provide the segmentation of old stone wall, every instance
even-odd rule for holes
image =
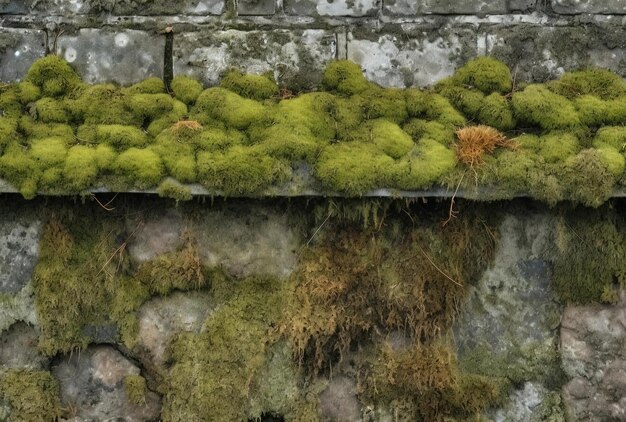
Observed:
[[[49,51],[55,51],[74,65],[88,82],[113,81],[126,85],[152,75],[162,76],[164,56],[164,29],[171,25],[175,33],[173,57],[175,74],[191,74],[208,84],[215,83],[220,73],[232,66],[256,73],[271,71],[281,83],[290,88],[310,88],[319,81],[321,70],[329,60],[346,58],[361,64],[369,79],[387,86],[426,86],[450,74],[462,63],[478,55],[492,55],[510,65],[519,80],[545,81],[565,71],[583,67],[602,66],[626,76],[626,43],[622,31],[626,16],[626,7],[622,0],[445,0],[183,0],[0,0],[0,81],[11,81],[21,78],[34,60]]]

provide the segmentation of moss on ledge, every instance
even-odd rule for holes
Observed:
[[[116,190],[155,188],[171,178],[180,183],[199,183],[215,194],[247,196],[261,195],[299,180],[302,167],[310,172],[306,186],[293,187],[356,197],[378,188],[423,190],[438,186],[475,191],[487,187],[504,199],[523,193],[551,204],[568,199],[591,206],[599,205],[624,184],[624,141],[620,131],[626,122],[626,83],[615,74],[601,69],[567,73],[557,81],[516,87],[507,66],[488,56],[474,59],[430,90],[383,88],[366,80],[358,65],[345,61],[332,61],[325,71],[319,92],[296,95],[279,91],[271,77],[229,71],[218,86],[206,89],[189,77],[177,76],[172,83],[172,95],[165,93],[163,82],[153,77],[125,89],[111,84],[86,85],[68,63],[54,55],[36,61],[23,82],[0,87],[0,177],[14,185],[27,199],[39,194],[79,194],[101,186]],[[455,159],[456,130],[469,124],[494,126],[510,139],[519,140],[520,148],[514,151],[491,151],[480,166],[467,166]],[[188,198],[190,194],[168,181],[158,192],[178,200]]]

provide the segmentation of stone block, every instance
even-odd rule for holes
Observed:
[[[119,15],[135,15],[139,16],[154,15],[219,15],[224,11],[225,0],[98,0],[48,0],[44,1],[38,0],[0,0],[0,13],[19,15],[59,15],[64,16],[98,14],[103,12]]]
[[[509,1],[505,0],[442,0],[385,0],[384,5],[384,13],[394,15],[413,15],[436,14],[448,14],[452,15],[465,14],[475,15],[498,14],[506,14],[509,10],[508,5]]]
[[[133,30],[126,30],[115,32],[99,29],[82,29],[74,35],[62,35],[58,41],[58,53],[70,63],[79,73],[85,82],[90,83],[113,82],[123,85],[129,85],[152,76],[162,77],[164,48],[165,38],[157,34]]]
[[[276,0],[239,0],[237,3],[237,11],[238,15],[273,15],[275,12]]]
[[[284,10],[287,15],[305,15],[309,16],[313,15],[326,16],[375,16],[378,12],[382,0],[284,0]]]
[[[39,248],[38,243],[41,233],[41,223],[35,220],[29,221],[22,219],[18,219],[13,213],[9,213],[0,222],[0,293],[18,293],[30,280],[39,257]],[[17,219],[12,220],[11,216]]]
[[[452,74],[457,67],[476,54],[476,39],[473,31],[465,30],[453,30],[447,32],[429,33],[408,31],[402,35],[396,35],[386,34],[374,37],[369,37],[356,34],[348,34],[347,58],[362,66],[368,79],[384,86],[402,87],[431,85],[441,79]]]
[[[24,77],[33,62],[37,59],[44,56],[45,52],[45,43],[43,31],[27,29],[14,29],[0,28],[0,81],[9,82],[20,80]]]
[[[307,89],[315,87],[320,82],[322,71],[328,62],[336,57],[336,38],[332,32],[324,30],[279,30],[257,31],[226,30],[225,31],[182,33],[176,35],[174,51],[174,66],[175,74],[186,74],[197,78],[207,85],[214,85],[218,83],[220,75],[229,68],[238,68],[248,73],[263,73],[271,70],[279,83],[293,89]]]
[[[622,0],[551,0],[552,7],[555,12],[562,14],[580,14],[584,13],[599,14],[626,14],[626,3]]]

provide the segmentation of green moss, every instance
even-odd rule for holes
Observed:
[[[607,167],[609,171],[614,177],[619,178],[624,172],[625,167],[626,163],[624,155],[614,148],[608,145],[603,145],[599,147],[598,146],[597,151],[600,157],[600,159]]]
[[[17,119],[8,118],[0,117],[0,155],[3,150],[9,143],[17,141],[19,137],[18,130],[18,123]]]
[[[434,140],[425,138],[420,141],[410,154],[395,166],[394,185],[403,190],[414,190],[425,189],[431,186],[443,176],[451,171],[456,164],[456,156],[453,150],[446,147]]]
[[[134,374],[125,376],[123,382],[126,395],[130,403],[138,405],[145,404],[146,400],[145,398],[147,391],[147,387],[145,378],[140,375]]]
[[[151,148],[155,152],[160,156],[165,166],[167,173],[179,181],[185,183],[195,182],[197,178],[197,168],[195,156],[195,148],[192,143],[176,140],[170,131],[165,131],[157,139],[157,144]]]
[[[577,112],[572,103],[564,97],[553,93],[543,86],[539,85],[530,85],[521,92],[514,93],[512,99],[512,105],[516,118],[523,122],[537,126],[545,130],[555,130],[576,127],[581,123]]]
[[[602,155],[598,150],[590,149],[585,149],[576,155],[569,158],[566,162],[566,166],[562,175],[564,183],[567,187],[568,198],[576,202],[592,207],[598,207],[608,199],[612,194],[616,180],[615,176],[611,173],[611,169],[604,160]]]
[[[228,127],[245,130],[252,124],[268,119],[268,110],[260,103],[256,101],[244,98],[226,89],[217,87],[208,89],[202,92],[198,98],[196,104],[191,113],[191,118],[202,123],[209,122],[214,119],[224,122]]]
[[[141,188],[149,188],[158,184],[164,174],[164,169],[162,161],[159,155],[150,149],[129,148],[120,154],[115,161],[112,168],[116,175],[129,184]]]
[[[28,81],[24,81],[19,83],[15,86],[15,93],[17,98],[21,103],[25,105],[32,102],[35,102],[40,99],[42,95],[40,87]]]
[[[12,88],[0,93],[0,116],[7,117],[15,118],[19,118],[22,113],[22,106],[19,101],[16,93],[15,89]]]
[[[61,138],[43,138],[45,139],[40,139],[34,142],[31,146],[30,154],[36,162],[39,167],[43,169],[62,164],[64,161],[67,154],[67,147],[64,140]]]
[[[403,123],[407,119],[408,115],[404,92],[402,90],[393,88],[382,88],[377,86],[373,86],[353,97],[353,100],[360,101],[365,119],[374,119],[383,118],[399,124]]]
[[[447,126],[456,127],[460,127],[466,125],[466,120],[464,116],[456,110],[446,98],[438,94],[427,94],[426,99],[428,104],[424,113],[422,114],[416,114],[408,113],[413,117],[423,117],[437,121]]]
[[[198,149],[211,152],[218,151],[224,152],[233,145],[240,145],[244,143],[245,135],[241,132],[234,130],[226,130],[212,127],[203,130],[196,136],[190,140]]]
[[[540,137],[537,152],[543,158],[546,163],[553,163],[563,161],[576,154],[580,150],[580,146],[577,137],[571,133],[563,132],[554,132]]]
[[[69,123],[69,116],[63,106],[61,101],[46,97],[39,100],[35,103],[37,118],[44,123]]]
[[[274,120],[276,124],[289,125],[295,133],[307,133],[306,130],[313,136],[329,141],[335,138],[335,120],[332,115],[338,110],[335,101],[335,97],[327,93],[306,93],[295,98],[281,101],[278,106],[275,112]]]
[[[288,168],[282,161],[263,154],[258,148],[234,146],[224,152],[217,152],[213,153],[201,152],[197,154],[198,176],[199,180],[206,188],[218,190],[229,196],[259,193],[267,187],[285,182],[291,173]]]
[[[602,100],[596,96],[586,95],[575,99],[574,103],[578,111],[582,123],[588,126],[613,125],[618,125],[626,121],[626,97],[622,97],[610,100]]]
[[[359,65],[346,60],[337,60],[329,63],[323,73],[322,85],[324,89],[337,92],[343,95],[352,95],[360,93],[371,87],[371,83],[366,80]]]
[[[454,129],[439,122],[420,119],[411,119],[401,128],[416,142],[423,138],[426,138],[434,140],[445,146],[450,146],[454,139],[455,131]]]
[[[48,371],[40,371],[21,369],[10,369],[0,375],[0,399],[9,406],[9,416],[7,420],[11,422],[45,422],[55,420],[60,417],[61,407],[58,382]]]
[[[599,129],[596,133],[595,137],[593,141],[593,146],[597,148],[603,145],[607,145],[619,151],[623,151],[626,147],[626,127],[617,126],[619,127],[604,127]]]
[[[134,113],[130,106],[130,100],[129,96],[121,92],[119,88],[112,84],[100,84],[91,86],[86,89],[75,98],[72,98],[66,101],[68,108],[76,120],[92,125],[103,124],[114,124],[139,126],[143,124],[143,120],[142,116]]]
[[[314,163],[321,150],[323,143],[317,138],[312,135],[306,128],[296,127],[286,124],[277,124],[271,126],[263,131],[259,143],[259,150],[273,157],[284,159],[294,162],[301,160],[305,160],[309,163]]]
[[[77,145],[69,149],[63,168],[63,176],[70,191],[82,191],[93,185],[97,178],[99,170],[97,160],[97,153],[96,149],[88,146]]]
[[[158,136],[164,130],[168,129],[179,121],[184,120],[188,115],[188,107],[182,102],[174,99],[172,110],[158,118],[150,122],[147,129],[148,136],[154,137]]]
[[[56,137],[65,139],[68,144],[74,141],[74,131],[71,125],[65,124],[47,124],[37,123],[29,116],[22,116],[17,124],[20,131],[24,132],[30,141],[41,138]]]
[[[155,77],[150,77],[131,86],[126,88],[123,88],[123,92],[130,95],[137,94],[158,94],[165,93],[165,85],[162,79]]]
[[[592,95],[604,100],[613,99],[626,94],[626,85],[620,76],[609,70],[603,69],[592,69],[580,71],[564,73],[559,80],[551,83],[550,88],[557,93],[571,99],[586,95]]]
[[[136,94],[129,96],[129,107],[134,114],[141,117],[143,119],[154,119],[171,111],[172,111],[174,101],[170,95],[166,94]]]
[[[468,62],[462,67],[456,71],[452,79],[455,84],[473,87],[481,91],[486,94],[490,94],[496,92],[503,94],[511,93],[512,87],[512,77],[509,68],[503,63],[491,57],[479,57]]]
[[[203,87],[201,83],[187,76],[179,75],[174,77],[171,83],[171,88],[176,99],[188,105],[195,104],[196,100],[203,90]]]
[[[361,136],[360,142],[372,142],[379,150],[393,158],[398,159],[406,155],[415,145],[411,137],[396,124],[384,119],[369,121],[364,127]]]
[[[230,69],[223,77],[220,82],[220,86],[234,92],[243,97],[258,100],[265,100],[277,96],[279,91],[278,86],[271,76],[266,74],[260,75],[244,74],[235,69]]]
[[[81,79],[73,68],[63,59],[55,55],[49,55],[34,62],[30,68],[24,80],[33,84],[40,88],[44,96],[53,97],[59,97],[68,94],[78,87],[81,83]]]
[[[105,143],[119,150],[123,150],[133,147],[142,147],[147,145],[149,141],[148,137],[145,132],[135,126],[117,125],[81,125],[77,131],[77,137],[79,141],[91,144],[96,144]]]
[[[36,194],[37,188],[37,179],[40,173],[39,169],[34,159],[29,155],[27,150],[22,145],[15,143],[11,143],[5,149],[4,153],[0,158],[0,176],[19,187],[22,193],[25,198],[32,198]]]
[[[193,197],[191,190],[188,186],[183,185],[177,181],[170,178],[165,178],[160,184],[157,189],[157,193],[160,197],[165,198],[169,198],[174,199],[177,203],[180,201],[190,201]]]
[[[502,131],[512,130],[516,126],[516,122],[508,100],[505,97],[498,93],[494,93],[487,96],[482,103],[478,113],[478,121],[483,124],[494,127]]]

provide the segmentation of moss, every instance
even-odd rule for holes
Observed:
[[[28,81],[24,81],[17,84],[15,88],[15,93],[17,98],[21,103],[25,105],[29,103],[35,102],[40,99],[42,95],[40,87]]]
[[[104,124],[110,124],[131,125],[140,126],[143,122],[141,116],[136,115],[131,109],[129,105],[129,96],[121,92],[119,88],[112,84],[100,84],[88,87],[75,98],[71,98],[66,101],[67,107],[74,117],[74,119],[91,125]]]
[[[412,139],[416,142],[423,138],[427,138],[436,141],[445,146],[449,146],[454,139],[454,129],[439,122],[435,121],[429,121],[421,119],[412,119],[402,126],[403,130],[412,137]]]
[[[353,97],[353,100],[362,102],[361,106],[365,119],[374,119],[383,118],[399,124],[403,123],[407,119],[408,115],[407,107],[404,94],[402,90],[393,88],[382,88],[377,86],[373,86]]]
[[[18,131],[18,123],[17,119],[7,118],[0,117],[0,154],[7,145],[18,140],[19,136]]]
[[[171,88],[176,99],[188,105],[193,105],[198,97],[203,92],[203,88],[201,83],[187,76],[179,75],[174,77],[171,83]]]
[[[155,77],[150,77],[131,86],[123,89],[123,93],[131,95],[136,94],[158,94],[165,93],[165,85],[162,79]]]
[[[8,405],[10,413],[7,420],[11,422],[43,422],[55,420],[60,417],[61,407],[58,382],[49,372],[20,369],[10,369],[0,375],[0,398]]]
[[[603,145],[599,147],[598,146],[597,151],[600,157],[600,159],[607,167],[609,171],[614,177],[619,178],[624,172],[625,167],[626,163],[624,155],[614,148],[608,145]]]
[[[486,94],[496,93],[506,94],[512,91],[512,77],[509,68],[503,63],[491,57],[479,57],[466,63],[464,66],[457,70],[452,78],[455,84],[473,87],[481,91]]]
[[[198,149],[211,152],[218,151],[224,152],[233,145],[240,145],[244,143],[245,135],[241,132],[234,130],[226,130],[212,127],[203,130],[196,136],[190,140]]]
[[[369,121],[364,127],[361,142],[372,142],[379,150],[393,158],[398,159],[406,155],[412,149],[415,144],[409,135],[401,129],[398,125],[383,119]]]
[[[35,103],[35,107],[38,120],[44,123],[69,123],[69,116],[63,106],[61,101],[46,97],[39,100]]]
[[[621,97],[611,100],[602,100],[596,96],[586,95],[575,99],[574,103],[578,111],[582,123],[588,126],[613,125],[618,125],[623,123],[626,119],[626,97]]]
[[[581,123],[577,112],[572,103],[564,97],[553,93],[546,88],[540,85],[530,85],[521,92],[514,93],[512,99],[512,104],[515,115],[520,121],[534,125],[546,130],[555,130],[576,127]]]
[[[503,131],[511,130],[516,126],[516,122],[508,100],[499,93],[494,93],[487,96],[482,103],[478,113],[478,121],[483,124],[491,126]]]
[[[170,178],[165,178],[157,188],[157,193],[159,197],[166,198],[170,198],[176,200],[177,204],[180,201],[190,201],[193,197],[191,190],[188,186],[183,185],[177,181]]]
[[[306,129],[296,127],[286,124],[276,124],[262,131],[261,139],[259,142],[259,150],[273,157],[284,159],[294,162],[301,160],[305,160],[309,163],[314,163],[322,148],[323,144],[319,139],[315,137]]]
[[[286,181],[290,174],[288,167],[282,161],[263,154],[258,148],[234,146],[223,152],[217,152],[213,153],[203,152],[197,154],[198,178],[206,188],[218,190],[229,196],[259,193],[266,188]]]
[[[554,132],[540,137],[537,152],[543,158],[546,163],[553,163],[563,161],[576,154],[580,150],[580,146],[577,137],[571,133],[563,132]]]
[[[443,176],[453,169],[457,161],[454,151],[442,145],[434,140],[425,138],[421,140],[409,155],[409,156],[396,165],[395,172],[395,186],[401,189],[408,190],[414,190],[425,189],[431,186]]]
[[[604,100],[613,99],[626,94],[626,85],[620,76],[609,70],[603,69],[592,69],[580,71],[564,73],[559,80],[551,83],[550,88],[557,93],[571,99],[585,95],[592,95]]]
[[[128,105],[130,109],[135,115],[139,116],[143,119],[154,119],[167,113],[172,111],[174,101],[171,96],[164,94],[137,94],[129,96],[128,101],[129,99]]]
[[[23,116],[18,123],[19,130],[25,133],[29,140],[33,140],[43,138],[56,137],[65,139],[68,144],[74,141],[74,131],[71,125],[65,124],[45,124],[37,123],[29,116]]]
[[[67,147],[64,140],[61,138],[43,138],[32,143],[30,153],[40,169],[45,169],[53,166],[62,164],[64,161],[67,154]]]
[[[162,161],[158,154],[149,149],[129,148],[120,154],[115,161],[112,168],[116,175],[129,184],[141,188],[149,188],[158,184],[164,174],[164,169]]]
[[[580,202],[586,206],[597,207],[606,201],[612,194],[616,180],[615,176],[611,173],[611,169],[608,164],[604,161],[603,156],[599,151],[592,149],[586,149],[567,160],[563,175],[563,180],[567,187],[568,198],[576,202]]]
[[[19,187],[22,193],[25,198],[32,198],[36,194],[37,188],[37,179],[40,173],[37,165],[35,161],[28,153],[24,147],[16,143],[11,143],[5,148],[5,152],[0,158],[0,176]]]
[[[596,133],[595,137],[593,141],[593,146],[597,148],[602,146],[607,145],[619,151],[623,151],[626,147],[626,127],[616,126],[618,127],[604,127],[599,129]]]
[[[260,103],[256,101],[244,98],[226,89],[217,87],[208,89],[202,92],[198,98],[196,104],[191,113],[191,118],[197,120],[201,123],[209,122],[214,119],[224,122],[227,126],[236,129],[246,130],[251,124],[268,119],[268,110]]]
[[[63,59],[55,55],[49,55],[34,62],[27,73],[25,81],[33,84],[41,89],[43,95],[49,97],[59,97],[70,93],[81,84],[81,79],[73,68]]]
[[[91,144],[96,144],[105,143],[119,150],[127,149],[133,147],[142,147],[147,145],[149,141],[148,136],[140,129],[134,126],[118,125],[81,125],[77,131],[77,137],[79,141]]]
[[[82,191],[92,186],[95,182],[97,178],[99,169],[97,159],[97,153],[96,149],[88,146],[78,145],[69,149],[63,168],[63,176],[70,191]]]
[[[238,94],[242,97],[257,100],[265,100],[277,96],[279,91],[278,86],[274,80],[266,74],[260,75],[248,74],[244,74],[235,69],[231,69],[223,76],[220,82],[220,86]]]
[[[305,129],[312,135],[321,139],[329,141],[335,138],[335,120],[332,115],[338,110],[333,96],[327,93],[306,93],[295,98],[281,101],[278,106],[275,112],[274,121],[276,124],[289,125],[295,133],[301,133],[306,134]]]
[[[343,95],[352,95],[360,93],[371,87],[371,83],[366,80],[359,65],[346,60],[337,60],[329,63],[324,71],[322,81],[322,87],[327,90],[335,91]]]
[[[423,114],[413,114],[409,113],[411,117],[423,117],[437,121],[447,126],[456,127],[460,127],[466,125],[466,120],[464,116],[456,110],[446,98],[438,94],[429,94],[426,98],[428,106]]]
[[[22,113],[22,106],[20,103],[16,94],[16,90],[12,88],[13,89],[8,89],[3,92],[0,92],[0,116],[7,117],[15,118],[19,118]]]
[[[154,137],[158,136],[163,131],[174,125],[178,122],[185,119],[188,115],[188,107],[182,102],[174,99],[172,110],[158,118],[150,122],[146,131],[150,137]]]
[[[147,387],[145,378],[137,374],[125,376],[123,381],[124,385],[125,392],[129,402],[136,405],[140,405],[145,404],[146,400]]]

